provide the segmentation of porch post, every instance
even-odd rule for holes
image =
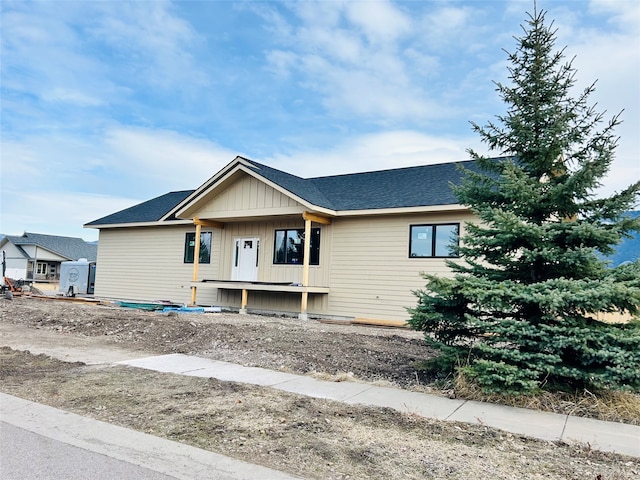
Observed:
[[[308,297],[307,287],[309,286],[309,277],[310,255],[311,231],[311,226],[312,222],[310,218],[305,218],[305,236],[303,256],[303,270],[302,281],[303,289],[301,303],[301,312],[299,315],[299,319],[306,320],[308,319],[307,311]]]
[[[200,247],[201,225],[197,218],[194,218],[194,222],[196,226],[195,240],[194,251],[194,261],[192,281],[197,283],[198,279],[198,271],[199,261]],[[191,300],[191,305],[196,305],[197,287],[192,285]]]
[[[247,313],[248,295],[248,290],[246,289],[242,289],[241,304],[241,308],[239,312],[241,314],[245,314]]]
[[[35,285],[36,280],[37,264],[37,257],[38,251],[38,247],[36,244],[34,251],[33,269],[32,276],[32,280]]]
[[[303,257],[303,275],[302,282],[303,288],[301,304],[301,313],[299,314],[299,318],[304,320],[308,319],[307,310],[308,298],[309,276],[311,241],[311,230],[312,222],[316,222],[325,225],[331,225],[331,218],[325,216],[320,214],[304,211],[302,215],[305,222],[305,239]]]

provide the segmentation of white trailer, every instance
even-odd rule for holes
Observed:
[[[93,294],[95,286],[95,275],[96,263],[87,261],[87,259],[80,259],[77,261],[72,261],[62,262],[60,272],[60,290],[62,294],[69,296],[74,296],[78,294]]]

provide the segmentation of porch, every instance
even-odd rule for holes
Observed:
[[[301,296],[301,303],[306,303],[306,297],[311,294],[329,295],[330,287],[309,286],[293,283],[273,282],[222,280],[204,279],[200,281],[191,282],[191,288],[204,289],[210,288],[217,289],[241,291],[241,304],[240,313],[247,313],[247,307],[249,303],[249,291],[299,293]],[[305,304],[305,310],[299,314],[299,318],[303,319],[307,319],[306,308]]]
[[[257,272],[258,263],[259,237],[251,238],[235,239],[235,269],[225,269],[223,275],[227,278],[232,276],[233,280],[221,279],[200,279],[198,275],[199,265],[199,242],[195,242],[193,257],[194,261],[192,281],[190,285],[192,292],[191,304],[195,305],[198,289],[205,288],[241,292],[241,313],[246,313],[249,300],[249,292],[274,292],[294,294],[300,294],[299,313],[299,318],[308,319],[307,310],[310,295],[329,295],[330,287],[309,285],[312,283],[325,283],[321,280],[310,281],[311,249],[311,241],[303,241],[302,263],[297,265],[301,268],[301,278],[291,282],[269,281],[271,274],[263,275],[261,281],[255,279],[260,277]],[[312,223],[331,225],[330,218],[312,212],[304,211],[300,214],[304,222],[304,238],[311,239]],[[200,238],[202,227],[211,227],[225,230],[225,223],[219,220],[193,218],[192,220],[196,228],[195,238]],[[247,257],[252,268],[248,271],[238,268],[238,264],[244,265],[243,260],[246,252],[252,253],[253,257]],[[291,277],[287,275],[283,279],[299,277],[297,275]],[[240,247],[240,240],[244,243],[244,247]]]

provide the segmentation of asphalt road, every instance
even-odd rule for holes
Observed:
[[[99,421],[5,394],[0,392],[0,480],[209,480],[297,480],[301,478],[173,441]]]
[[[5,480],[120,480],[125,479],[148,480],[175,480],[176,478],[136,465],[43,436],[0,421],[0,479]]]

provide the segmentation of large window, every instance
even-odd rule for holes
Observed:
[[[274,264],[298,264],[302,265],[304,260],[304,229],[292,229],[288,230],[275,230]],[[311,228],[310,258],[310,265],[319,265],[320,245],[320,228]]]
[[[451,248],[458,245],[459,228],[459,224],[434,224],[430,225],[410,225],[410,239],[409,256],[413,258],[440,257],[453,257],[457,256]]]
[[[212,236],[212,232],[201,232],[200,236],[200,240],[199,263],[210,264]],[[184,255],[184,263],[194,263],[195,242],[196,232],[186,233]]]

